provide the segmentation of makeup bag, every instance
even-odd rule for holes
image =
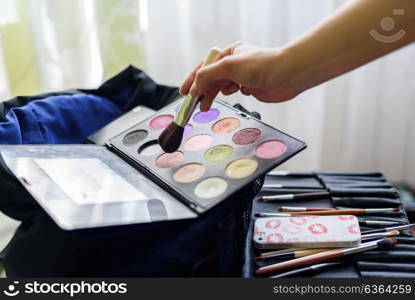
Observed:
[[[316,172],[312,173],[295,173],[291,175],[273,176],[266,176],[264,187],[257,196],[320,192],[329,192],[331,197],[311,200],[284,200],[273,202],[265,202],[253,201],[253,213],[265,212],[274,214],[279,206],[320,207],[334,207],[338,209],[357,208],[399,208],[399,212],[381,212],[362,215],[357,216],[362,222],[373,220],[380,220],[405,224],[409,223],[408,219],[397,191],[379,172]],[[403,278],[415,277],[415,238],[411,230],[402,230],[397,238],[397,244],[391,249],[386,251],[374,250],[367,251],[347,258],[346,262],[339,266],[333,267],[322,272],[313,274],[312,277],[370,277]],[[250,225],[250,229],[246,239],[245,260],[243,270],[243,277],[253,277],[256,268],[275,263],[277,261],[255,262],[255,257],[261,252],[253,247],[252,241],[254,217]],[[362,232],[375,229],[397,225],[366,225],[359,225]]]
[[[1,254],[0,258],[8,277],[95,277],[110,276],[115,277],[162,276],[240,276],[242,260],[243,246],[248,228],[252,200],[262,185],[261,179],[257,179],[222,203],[195,219],[66,231],[57,226],[10,172],[0,156],[0,210],[9,216],[21,222],[13,238]],[[79,144],[85,142],[87,137],[105,125],[138,105],[144,105],[156,111],[178,98],[177,88],[157,84],[143,72],[130,66],[95,90],[70,90],[33,96],[19,97],[0,103],[0,144]]]

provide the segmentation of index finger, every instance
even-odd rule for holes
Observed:
[[[188,93],[195,79],[197,71],[200,69],[203,63],[203,61],[200,61],[188,76],[183,82],[179,90],[180,95],[184,95]]]

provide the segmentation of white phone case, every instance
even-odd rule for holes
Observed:
[[[336,215],[334,216],[305,216],[260,218],[255,221],[255,229],[253,239],[255,247],[261,249],[303,248],[347,247],[353,247],[360,244],[361,236],[358,220],[354,215]]]

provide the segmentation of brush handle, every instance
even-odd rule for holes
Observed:
[[[411,228],[415,227],[415,223],[411,224],[408,224],[396,226],[389,227],[385,228],[376,229],[364,231],[363,230],[362,234],[368,234],[382,232],[394,230],[400,230],[411,229]]]
[[[334,249],[324,248],[319,248],[317,249],[299,250],[287,253],[283,253],[272,255],[265,257],[257,257],[257,261],[264,260],[272,260],[281,259],[279,260],[287,259],[298,258],[307,256],[312,255],[318,253],[325,252],[333,250]]]
[[[344,209],[332,210],[312,211],[304,211],[290,212],[290,214],[295,215],[312,215],[310,214],[319,215],[335,215],[356,214],[362,214],[373,213],[390,212],[394,212],[398,210],[391,208],[380,208],[378,209]]]
[[[292,200],[297,199],[295,200],[306,199],[318,199],[327,197],[329,198],[330,197],[330,193],[326,192],[313,192],[309,193],[289,194],[278,195],[266,196],[259,198],[263,201],[287,200]]]
[[[177,115],[174,122],[178,125],[182,127],[184,127],[188,122],[195,109],[199,99],[195,99],[190,93],[188,93],[185,98]],[[216,61],[220,58],[221,52],[220,48],[214,47],[210,49],[210,50],[202,65],[202,67],[206,66]]]
[[[305,177],[315,177],[315,174],[310,172],[293,172],[280,170],[278,171],[271,171],[266,174],[266,176],[288,176]]]
[[[299,212],[316,211],[328,211],[337,210],[334,208],[320,208],[302,207],[295,207],[283,206],[278,209],[278,210],[282,212],[290,212],[288,213],[295,212]]]
[[[318,264],[303,268],[297,269],[283,273],[273,276],[269,277],[271,278],[275,278],[292,277],[293,275],[297,275],[302,274],[302,275],[306,274],[310,274],[314,273],[318,271],[322,271],[332,266],[339,265],[343,264],[340,262],[335,262],[331,263],[326,263]]]
[[[312,255],[299,258],[267,266],[260,268],[255,271],[256,275],[262,275],[273,272],[279,272],[289,268],[301,267],[307,265],[319,263],[343,257],[343,250],[330,250],[332,251],[323,252]]]
[[[353,210],[345,209],[343,210],[333,210],[313,211],[308,211],[294,212],[290,212],[291,215],[333,215],[358,214],[364,214],[365,212],[365,210]]]

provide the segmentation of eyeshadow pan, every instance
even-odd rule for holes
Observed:
[[[249,176],[255,172],[258,166],[258,162],[256,160],[252,158],[247,157],[245,158],[241,158],[233,161],[227,165],[225,172],[228,177],[235,179],[240,179]]]
[[[214,120],[218,117],[220,112],[219,111],[218,109],[213,108],[206,112],[202,112],[200,111],[194,115],[193,120],[198,123],[207,123]]]
[[[284,142],[277,140],[269,140],[264,142],[263,141],[260,145],[259,144],[255,150],[255,155],[263,159],[270,159],[275,158],[281,155],[286,152],[287,148],[287,146]]]
[[[218,145],[213,147],[206,151],[204,155],[204,159],[210,162],[215,163],[220,163],[226,160],[232,156],[234,152],[233,148],[231,146],[227,145]]]
[[[219,177],[211,177],[203,180],[197,184],[194,190],[195,195],[200,198],[212,198],[217,197],[224,193],[228,187],[228,183],[223,179]]]
[[[155,164],[157,167],[162,168],[170,168],[176,165],[182,161],[184,157],[184,155],[182,152],[178,151],[171,153],[165,153],[161,155],[156,159]]]
[[[203,175],[205,171],[205,167],[202,164],[198,163],[189,163],[187,164],[182,166],[174,173],[173,178],[175,181],[183,183],[188,183],[194,181],[198,179]]]
[[[123,137],[122,142],[125,146],[132,146],[136,144],[140,141],[144,139],[148,136],[148,132],[144,130],[136,130],[127,134]]]
[[[193,151],[193,152],[202,150],[208,147],[212,144],[213,140],[213,139],[210,135],[206,134],[201,134],[190,137],[184,144],[184,149],[188,151]]]
[[[212,130],[217,133],[224,134],[232,131],[240,126],[240,120],[236,118],[230,117],[218,121],[212,126]]]
[[[152,141],[150,141],[141,146],[138,150],[138,154],[142,155],[143,156],[152,156],[157,154],[163,152],[156,139]]]
[[[190,135],[193,130],[193,126],[191,124],[187,124],[184,129],[183,136],[186,136]]]
[[[157,116],[150,121],[149,126],[153,129],[161,129],[165,128],[173,121],[174,117],[171,115],[161,115]]]
[[[235,144],[240,145],[246,145],[251,144],[257,141],[261,135],[261,130],[260,130],[256,128],[246,128],[237,132],[233,135],[232,140]]]

